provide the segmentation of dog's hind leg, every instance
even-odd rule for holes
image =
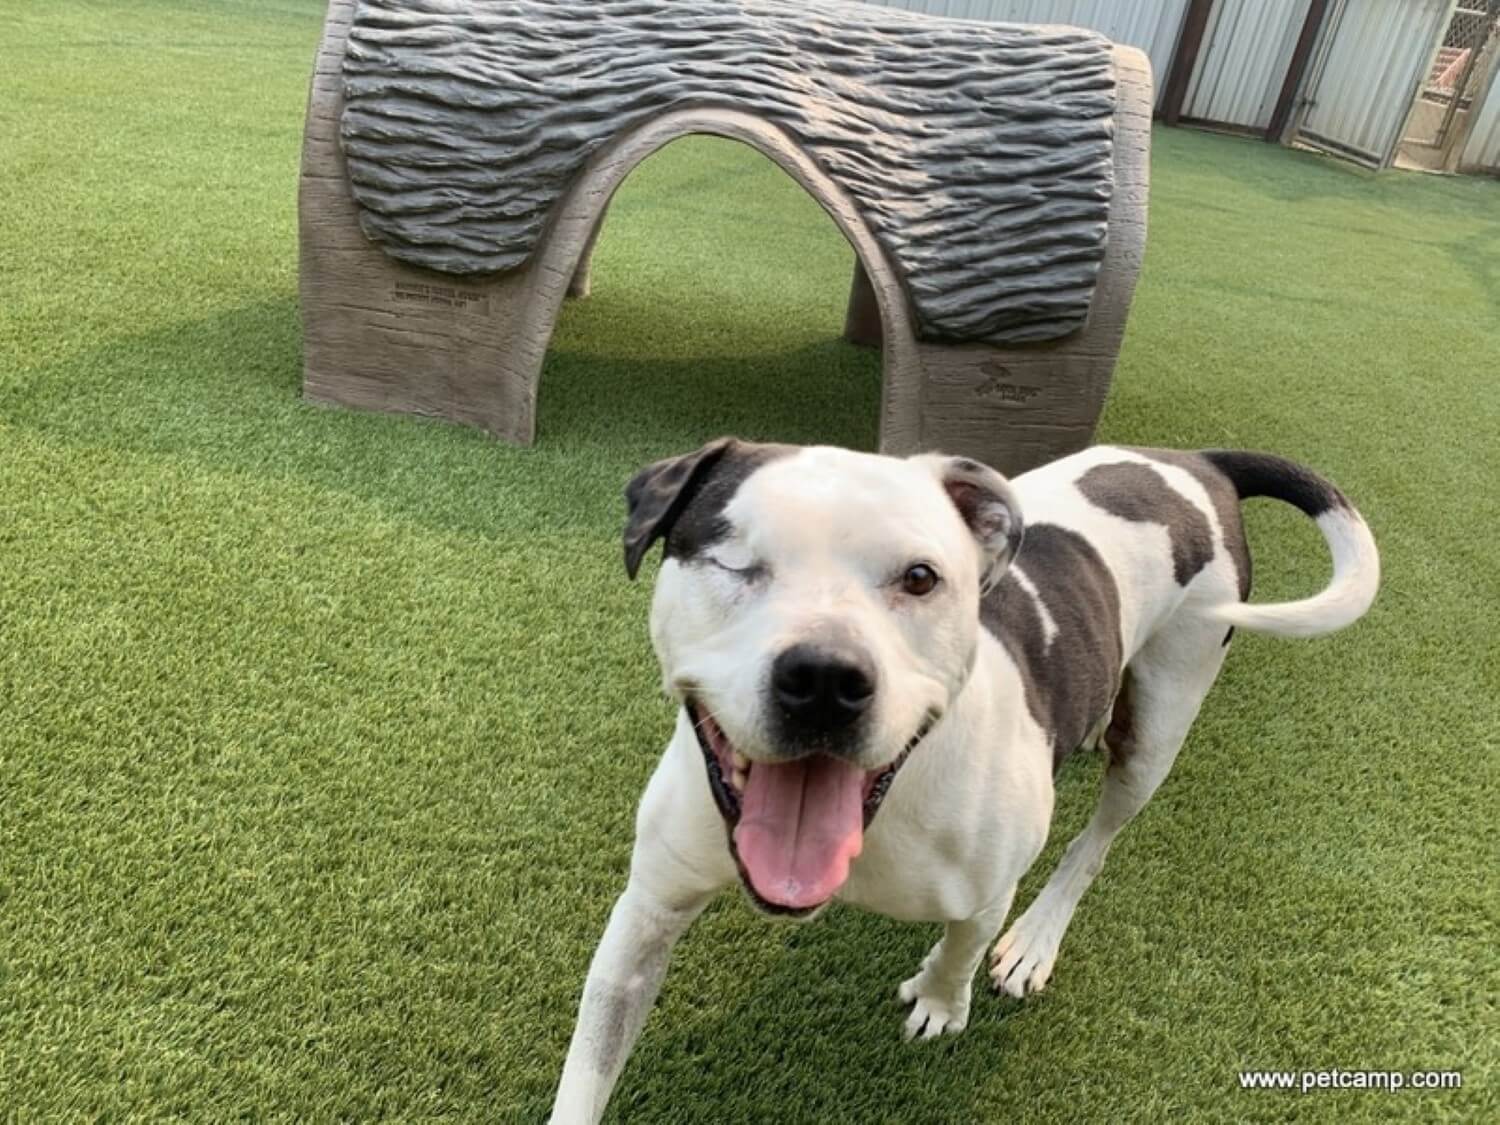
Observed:
[[[958,1033],[966,1027],[969,1014],[973,979],[988,944],[995,936],[1008,913],[1014,892],[1013,887],[996,906],[970,919],[947,923],[943,936],[926,955],[917,973],[898,987],[899,1002],[913,1006],[904,1025],[905,1039],[931,1039],[945,1033]]]
[[[1042,989],[1051,975],[1062,939],[1080,899],[1097,875],[1116,835],[1148,802],[1170,770],[1205,697],[1220,670],[1226,650],[1223,626],[1180,613],[1131,660],[1104,742],[1110,754],[1099,803],[1088,825],[1068,846],[1058,866],[1038,896],[995,945],[990,973],[994,987],[1017,997]]]

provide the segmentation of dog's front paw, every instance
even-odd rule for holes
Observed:
[[[992,954],[990,976],[994,988],[1017,998],[1040,991],[1046,984],[1054,967],[1062,936],[1066,928],[1066,919],[1058,919],[1045,909],[1038,910],[1034,907],[1026,911],[998,941]]]
[[[901,1003],[913,1006],[904,1023],[903,1036],[909,1041],[915,1038],[932,1039],[946,1033],[957,1034],[967,1026],[972,988],[967,981],[958,987],[948,986],[933,978],[925,968],[898,986],[898,997]]]

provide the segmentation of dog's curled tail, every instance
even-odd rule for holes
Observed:
[[[1291,504],[1315,520],[1332,553],[1333,577],[1328,586],[1317,595],[1296,601],[1257,604],[1242,602],[1226,603],[1209,609],[1210,615],[1226,624],[1253,631],[1304,637],[1326,634],[1348,626],[1361,617],[1374,601],[1380,578],[1380,558],[1374,539],[1361,514],[1331,482],[1291,460],[1268,454],[1227,450],[1205,450],[1202,455],[1232,482],[1240,498],[1268,497]]]

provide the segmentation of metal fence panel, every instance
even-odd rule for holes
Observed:
[[[864,0],[870,3],[954,18],[1003,22],[1064,24],[1085,27],[1101,32],[1113,41],[1140,48],[1149,56],[1158,103],[1166,86],[1171,62],[1189,0]]]
[[[1307,107],[1298,127],[1298,138],[1355,157],[1380,168],[1393,156],[1406,118],[1457,0],[1344,0],[1327,23],[1306,94]]]
[[[1197,63],[1184,101],[1183,116],[1201,121],[1262,131],[1268,127],[1311,0],[1219,0],[1212,10]]]
[[[1500,74],[1490,84],[1487,98],[1479,109],[1460,160],[1460,168],[1464,170],[1482,170],[1500,173]]]

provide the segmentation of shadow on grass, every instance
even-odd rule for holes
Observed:
[[[811,925],[795,926],[765,922],[783,935],[769,950],[759,941],[743,962],[747,985],[731,998],[701,995],[678,950],[659,1005],[676,1009],[668,1021],[659,1010],[649,1021],[616,1087],[606,1121],[677,1121],[684,1106],[714,1106],[721,1120],[811,1122],[891,1120],[917,1124],[983,1120],[986,1093],[1010,1066],[1025,1063],[1018,1046],[1028,1016],[1047,1004],[1044,996],[1022,1003],[990,994],[984,972],[976,975],[969,1029],[931,1042],[904,1043],[901,1033],[907,1010],[896,1002],[896,985],[911,974],[940,932],[938,926],[901,923],[841,907]],[[558,1076],[555,1072],[517,1092],[516,1120],[546,1120]],[[703,918],[684,939],[684,945],[735,937],[734,904],[724,904]],[[685,1002],[697,1012],[682,1013]]]
[[[1450,256],[1473,277],[1493,307],[1500,311],[1500,223],[1490,223],[1476,229],[1470,234],[1448,245],[1447,250]]]
[[[879,357],[832,338],[791,344],[788,350],[744,354],[745,324],[733,324],[716,346],[731,355],[693,355],[696,343],[718,326],[672,324],[662,312],[621,294],[602,300],[565,347],[549,353],[542,378],[537,445],[519,448],[466,428],[432,421],[311,406],[300,401],[301,342],[295,297],[283,295],[77,353],[0,389],[0,422],[83,447],[190,461],[211,472],[290,481],[375,504],[384,511],[433,528],[489,535],[610,527],[619,516],[621,490],[630,473],[649,460],[689,449],[720,433],[796,442],[826,442],[873,449],[878,432]],[[608,324],[652,319],[674,354],[664,358],[609,355]]]

